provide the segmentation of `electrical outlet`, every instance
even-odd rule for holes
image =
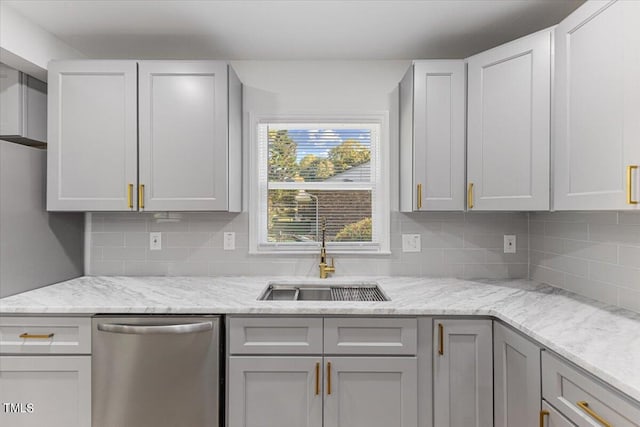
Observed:
[[[504,253],[516,253],[516,236],[514,235],[504,235]]]
[[[421,252],[421,234],[402,234],[402,252]]]
[[[149,234],[150,238],[150,244],[149,249],[152,250],[161,250],[162,248],[162,236],[160,232],[152,232]]]
[[[223,245],[224,250],[235,250],[235,232],[224,232],[224,236]]]

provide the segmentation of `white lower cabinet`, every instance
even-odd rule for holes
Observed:
[[[492,321],[480,319],[434,319],[434,379],[434,427],[493,427],[492,330]]]
[[[227,381],[227,427],[418,427],[418,371],[416,318],[325,318],[229,317],[229,351]]]
[[[0,425],[15,427],[91,427],[91,356],[22,356],[0,356]]]
[[[567,418],[580,427],[597,427],[604,426],[627,427],[640,427],[640,404],[630,400],[605,384],[591,377],[586,373],[570,365],[558,357],[546,351],[541,356],[542,388],[542,394],[545,401],[552,405]]]
[[[228,370],[229,386],[228,427],[322,427],[322,357],[262,357],[241,357],[230,357]]]
[[[229,358],[229,386],[228,427],[323,427],[417,427],[417,359],[413,357],[314,357],[263,356],[253,357],[239,356]]]
[[[495,427],[538,427],[541,397],[540,351],[539,347],[516,332],[494,321],[493,337],[494,355],[494,405]]]
[[[413,357],[326,357],[325,362],[326,376],[324,410],[324,427],[417,427],[417,359]]]

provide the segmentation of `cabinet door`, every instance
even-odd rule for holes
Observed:
[[[324,427],[417,427],[417,359],[413,357],[334,357],[325,359],[325,373],[326,377],[325,390]]]
[[[468,145],[467,168],[469,192],[468,208],[481,210],[549,210],[550,101],[551,75],[551,31],[546,30],[468,58]]]
[[[494,333],[493,337],[494,353],[494,403],[495,427],[538,427],[541,395],[540,348],[512,330],[494,321]]]
[[[228,427],[322,427],[322,357],[229,357],[228,376]]]
[[[411,186],[412,211],[449,210],[464,210],[465,142],[465,63],[461,59],[450,61],[417,61],[409,75],[412,81],[403,81],[402,85],[413,87],[412,93],[407,93],[403,86],[402,96],[413,98],[412,109],[406,110],[412,106],[403,100],[403,114],[411,114],[413,138],[401,146],[412,151],[410,164],[404,165],[401,174],[413,174],[413,178],[404,180],[403,185]]]
[[[91,427],[91,356],[1,356],[0,361],[0,425],[18,427]]]
[[[631,170],[631,183],[627,183],[627,167],[640,164],[640,79],[640,1],[589,1],[560,23],[555,30],[555,115],[554,138],[555,150],[554,185],[555,189],[554,208],[558,210],[607,210],[640,209],[640,205],[628,203],[628,191],[634,200],[640,199],[640,170]]]
[[[137,156],[136,61],[98,61],[76,60],[70,61],[52,61],[49,67],[48,125],[47,184],[47,209],[51,211],[121,211],[132,210],[136,204],[134,187],[137,181]]]
[[[493,389],[492,366],[492,322],[488,320],[470,320],[434,319],[434,425],[440,427],[493,427]]]
[[[542,422],[538,425],[541,427],[574,427],[576,426],[572,423],[559,412],[556,410],[545,401],[542,401],[542,409],[543,411],[541,417]],[[535,424],[536,426],[539,424]]]
[[[227,66],[225,62],[209,61],[141,61],[139,65],[139,110],[140,118],[139,163],[140,185],[144,186],[139,208],[152,211],[174,211],[227,210],[227,165],[228,155],[227,132]]]

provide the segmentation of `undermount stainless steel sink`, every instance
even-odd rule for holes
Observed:
[[[334,283],[330,284],[318,283],[274,283],[268,283],[267,287],[260,295],[258,300],[267,301],[379,301],[390,301],[388,297],[382,290],[377,283],[373,282],[343,283]]]

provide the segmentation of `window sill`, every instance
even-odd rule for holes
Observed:
[[[319,249],[313,251],[305,250],[293,250],[289,249],[285,250],[249,250],[249,255],[292,255],[312,257],[319,256],[321,250]],[[364,255],[371,256],[387,256],[393,253],[389,250],[334,250],[327,248],[327,256],[331,257],[335,255],[356,255],[360,256]]]

